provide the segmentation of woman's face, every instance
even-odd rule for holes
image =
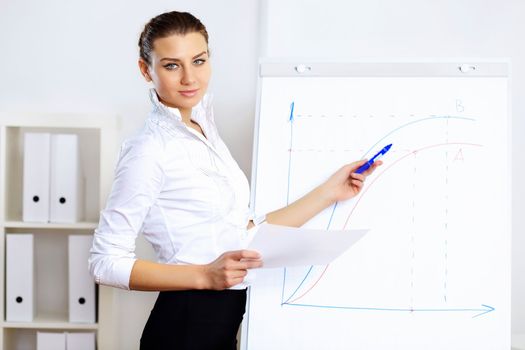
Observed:
[[[207,89],[211,73],[208,54],[208,47],[204,36],[196,31],[185,35],[175,34],[164,38],[156,39],[153,44],[153,49],[151,53],[151,65],[147,65],[142,59],[138,60],[140,69],[147,81],[152,81],[160,100],[167,106],[178,108],[183,115],[189,115],[191,109],[201,100]]]

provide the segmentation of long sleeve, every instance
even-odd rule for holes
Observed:
[[[142,137],[123,144],[120,154],[115,173],[112,189],[105,209],[101,211],[100,219],[98,227],[95,231],[93,243],[89,260],[89,270],[97,283],[129,290],[129,282],[131,271],[136,260],[135,249],[136,238],[150,209],[155,203],[162,188],[164,177],[162,166],[162,154],[164,153],[160,144],[150,137]]]
[[[208,264],[227,251],[242,249],[248,222],[249,182],[220,138],[215,127],[212,114],[199,104],[192,109],[192,119],[200,125],[206,136],[200,135],[184,123],[178,110],[164,106],[157,98],[156,92],[152,90],[151,96],[154,107],[141,130],[123,145],[117,166],[113,186],[105,208],[101,212],[99,225],[95,232],[88,268],[97,283],[129,290],[130,276],[137,258],[135,252],[137,236],[139,232],[155,251],[157,262],[163,264]]]

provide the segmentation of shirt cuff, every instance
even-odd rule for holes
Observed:
[[[130,289],[129,284],[132,269],[137,258],[130,258],[122,257],[115,259],[114,258],[105,264],[101,264],[100,263],[101,267],[99,271],[95,270],[95,283],[110,286],[122,289],[128,290]]]
[[[253,221],[255,225],[259,225],[265,222],[266,222],[266,214],[259,216],[254,218]]]
[[[252,210],[249,214],[249,220],[253,221],[253,222],[256,226],[261,224],[265,222],[266,220],[266,214],[261,215],[257,216]]]

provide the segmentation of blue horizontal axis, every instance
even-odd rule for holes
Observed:
[[[480,306],[483,308],[413,308],[415,309],[407,308],[385,308],[365,307],[343,306],[319,305],[310,304],[288,303],[283,303],[282,306],[308,307],[313,308],[336,309],[356,310],[365,311],[378,311],[401,312],[468,312],[475,312],[479,313],[471,317],[474,318],[487,314],[495,310],[495,308],[491,306],[483,304]]]

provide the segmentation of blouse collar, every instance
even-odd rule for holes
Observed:
[[[158,114],[166,117],[178,122],[182,122],[182,117],[179,109],[173,107],[169,107],[163,104],[159,99],[155,89],[151,88],[149,92],[150,99],[153,105],[153,110]],[[209,94],[205,94],[201,100],[196,106],[192,108],[192,112],[191,119],[192,119],[198,122],[204,120],[202,119],[207,119],[208,122],[214,122],[213,111],[211,106],[212,98]]]
[[[166,126],[186,129],[186,126],[182,120],[182,117],[179,109],[164,105],[159,99],[155,89],[151,88],[149,91],[149,96],[153,106],[152,119],[157,120]],[[212,96],[209,94],[205,94],[199,103],[192,108],[192,112],[191,119],[197,122],[208,136],[214,136],[212,131],[214,123],[214,120],[212,104]]]

